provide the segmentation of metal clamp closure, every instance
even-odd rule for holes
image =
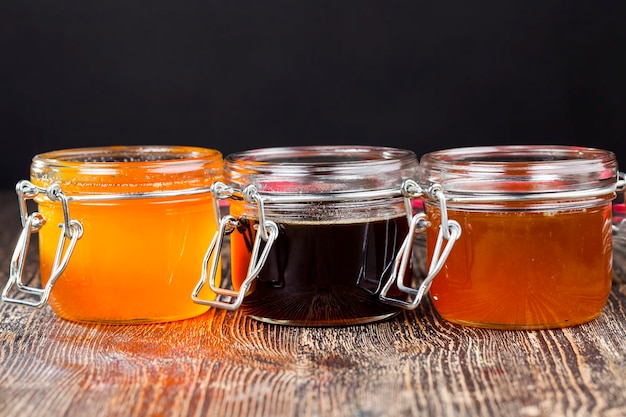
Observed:
[[[22,229],[11,260],[9,278],[2,293],[2,301],[34,307],[41,307],[46,304],[52,289],[56,281],[66,268],[77,241],[83,235],[83,226],[79,221],[70,218],[68,200],[58,184],[52,184],[46,189],[38,187],[28,181],[21,181],[16,186],[16,192],[19,200]],[[22,279],[27,255],[32,234],[38,232],[46,222],[43,216],[37,212],[28,215],[27,200],[35,198],[39,194],[46,195],[51,201],[60,202],[62,206],[64,222],[59,225],[61,231],[50,276],[44,288],[37,288],[24,284]],[[14,288],[19,293],[36,296],[35,300],[24,298],[15,298],[9,295]]]
[[[253,185],[248,185],[243,191],[244,198],[249,202],[256,203],[258,212],[259,220],[259,232],[263,240],[266,241],[270,238],[267,232],[268,227],[265,212],[263,200],[259,194],[257,188]]]
[[[233,193],[233,189],[225,184],[221,182],[217,181],[211,185],[210,190],[213,195],[213,204],[216,220],[216,224],[220,225],[221,219],[221,211],[219,201],[225,199],[229,198]]]
[[[225,216],[218,221],[219,227],[211,242],[203,260],[201,277],[193,291],[191,297],[195,303],[231,310],[239,308],[254,279],[258,276],[267,259],[274,242],[278,236],[278,226],[272,221],[266,219],[263,200],[254,186],[250,185],[240,192],[221,182],[215,182],[211,188],[216,206],[216,212],[218,212],[218,201],[233,197],[240,198],[257,205],[259,224],[255,227],[257,231],[251,254],[251,258],[246,277],[242,283],[238,291],[222,288],[217,283],[217,274],[224,238],[235,230],[239,224],[238,220],[231,215]],[[207,275],[210,289],[217,295],[216,300],[209,300],[198,297],[200,292],[207,282]],[[220,300],[219,296],[228,297],[227,301]]]
[[[427,275],[417,289],[409,287],[404,284],[404,277],[412,252],[414,236],[425,231],[432,225],[424,213],[411,214],[409,222],[409,231],[399,250],[394,263],[394,267],[390,276],[379,294],[379,299],[383,302],[410,310],[415,309],[429,289],[433,280],[442,268],[461,232],[459,223],[448,218],[446,200],[442,187],[438,184],[432,184],[425,189],[412,181],[407,181],[403,187],[403,193],[410,205],[410,198],[425,196],[430,199],[439,202],[441,217],[441,222],[430,263]],[[401,292],[410,296],[409,300],[387,297],[394,282]],[[447,241],[444,247],[443,240]]]
[[[254,279],[258,276],[268,257],[271,248],[278,235],[278,227],[274,222],[265,220],[265,233],[257,232],[251,254],[251,258],[246,277],[237,291],[221,288],[216,282],[217,271],[225,236],[231,233],[236,229],[238,222],[231,214],[223,217],[218,229],[206,253],[203,261],[201,278],[192,293],[192,300],[197,303],[230,310],[239,308]],[[198,295],[207,282],[207,274],[210,288],[217,296],[229,297],[228,301],[202,299]],[[264,233],[268,238],[263,238]],[[264,245],[261,251],[262,241]],[[208,266],[210,260],[210,271]]]
[[[616,191],[619,192],[625,192],[626,190],[626,173],[620,171],[617,175],[616,187]]]
[[[619,216],[619,218],[615,216],[612,226],[612,236],[616,239],[621,243],[626,242],[626,217]],[[616,184],[616,191],[624,193],[626,190],[626,173],[622,172],[618,172],[618,178]]]

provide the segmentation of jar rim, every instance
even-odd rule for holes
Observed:
[[[502,145],[453,148],[436,151],[423,155],[420,161],[419,180],[422,184],[440,184],[450,201],[522,201],[556,199],[570,200],[594,198],[600,196],[614,195],[618,178],[617,162],[613,152],[597,148],[561,145]]]
[[[351,145],[327,146],[312,146],[273,147],[254,149],[227,155],[225,159],[224,178],[237,187],[243,188],[248,185],[254,185],[260,193],[298,194],[322,194],[343,193],[355,190],[365,191],[370,190],[397,189],[402,185],[403,180],[414,177],[417,171],[417,157],[411,150],[382,146]]]
[[[308,168],[322,168],[330,166],[349,166],[360,165],[364,163],[392,163],[399,160],[413,157],[415,152],[405,149],[381,146],[355,145],[340,145],[336,146],[324,145],[304,145],[300,146],[272,147],[247,150],[226,155],[226,162],[243,164],[248,163],[262,163],[276,165],[272,168],[284,167],[289,168],[304,166]]]
[[[132,194],[191,189],[208,189],[217,178],[221,178],[223,159],[221,152],[215,149],[180,145],[138,145],[82,147],[50,151],[35,155],[32,159],[30,170],[31,181],[37,186],[45,188],[54,183],[58,183],[67,194]]]
[[[115,145],[111,146],[80,147],[49,151],[37,154],[32,159],[34,164],[45,164],[50,166],[55,165],[60,167],[86,164],[96,169],[100,167],[105,168],[112,165],[116,166],[121,164],[131,166],[143,166],[185,163],[190,160],[222,158],[221,152],[215,149],[191,146],[169,145]]]
[[[443,164],[448,163],[471,166],[473,170],[485,169],[483,170],[500,169],[507,167],[515,168],[519,163],[532,167],[538,167],[542,169],[564,169],[563,165],[572,165],[583,166],[599,162],[610,163],[616,158],[611,151],[590,147],[559,145],[500,145],[498,146],[481,146],[452,148],[434,151],[423,155],[421,159]]]

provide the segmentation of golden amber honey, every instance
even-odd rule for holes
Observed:
[[[82,222],[84,233],[77,242],[66,269],[54,284],[49,301],[52,308],[62,318],[79,321],[115,323],[161,322],[187,318],[203,314],[209,307],[194,303],[190,296],[201,270],[205,249],[217,229],[212,195],[208,191],[186,196],[183,191],[192,188],[208,188],[219,175],[222,162],[221,155],[216,151],[199,148],[176,147],[155,150],[142,148],[91,149],[42,155],[43,163],[31,168],[31,182],[43,188],[54,182],[59,182],[63,191],[69,198],[70,217]],[[38,210],[47,221],[38,233],[42,282],[45,286],[50,274],[60,234],[59,224],[63,223],[63,212],[59,203],[38,196]],[[172,196],[156,197],[118,198],[114,195],[173,191]],[[72,201],[71,196],[105,195],[101,201]],[[211,298],[213,293],[205,289],[204,297]],[[61,169],[49,169],[51,164]],[[123,155],[132,154],[128,159]]]
[[[437,311],[446,320],[461,324],[507,328],[545,328],[569,326],[587,322],[598,316],[606,303],[610,291],[612,275],[611,207],[608,203],[597,207],[553,212],[477,212],[449,210],[449,216],[461,224],[463,232],[449,256],[443,269],[432,283],[430,294]],[[437,211],[426,208],[436,225],[439,217]],[[428,235],[429,243],[436,238]]]
[[[459,324],[489,328],[514,329],[536,329],[572,326],[593,320],[602,312],[610,292],[613,272],[612,207],[618,177],[617,164],[613,152],[590,148],[559,146],[508,146],[464,148],[432,152],[421,158],[423,182],[440,184],[446,196],[448,218],[459,222],[462,232],[430,288],[430,297],[438,314],[447,321]],[[424,207],[433,227],[427,228],[427,253],[432,256],[439,227],[442,221],[440,203],[428,200]]]

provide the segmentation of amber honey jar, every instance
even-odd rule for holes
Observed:
[[[535,329],[564,327],[588,322],[599,315],[607,302],[612,282],[612,202],[617,192],[625,187],[613,152],[598,149],[564,146],[497,146],[458,148],[432,152],[421,156],[418,182],[424,187],[437,183],[445,193],[447,208],[446,218],[457,221],[463,231],[430,287],[430,297],[438,314],[444,319],[458,324],[490,328],[513,329]],[[424,205],[427,216],[434,226],[426,231],[427,249],[432,254],[436,239],[435,232],[442,217],[441,206],[427,199]]]
[[[20,181],[15,188],[19,197],[23,230],[13,256],[9,281],[3,292],[3,301],[38,307],[49,304],[58,316],[72,321],[110,323],[134,323],[163,322],[198,316],[209,308],[193,302],[190,296],[198,277],[207,243],[216,232],[219,219],[218,207],[211,191],[211,185],[222,177],[223,156],[218,150],[181,146],[118,146],[59,150],[37,155],[32,158],[30,181]],[[23,269],[32,234],[37,234],[42,288],[25,285],[22,281]],[[37,211],[30,212],[28,200],[35,200]],[[208,288],[202,295],[210,299],[214,296]]]
[[[193,293],[196,302],[228,309],[242,309],[247,316],[266,322],[298,326],[331,326],[367,323],[385,319],[398,313],[402,308],[379,301],[381,289],[392,273],[395,259],[408,232],[411,208],[402,192],[404,180],[414,178],[417,172],[417,158],[412,151],[385,147],[355,146],[299,146],[250,150],[225,156],[224,183],[216,188],[216,198],[229,201],[230,214],[222,219],[221,230],[207,252],[205,271],[196,289],[209,285],[223,297],[217,301],[205,300]],[[216,286],[211,273],[217,270],[216,260],[223,244],[230,244],[232,290]],[[398,289],[394,287],[388,290],[393,293]]]

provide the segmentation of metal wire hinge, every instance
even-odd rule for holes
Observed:
[[[618,172],[617,176],[616,187],[616,191],[618,192],[622,192],[626,191],[626,173],[622,172]]]
[[[612,231],[613,237],[621,242],[626,241],[626,218],[622,218],[618,221],[614,219],[614,224],[612,224]],[[622,172],[618,172],[618,175],[616,185],[616,192],[620,192],[624,193],[626,190],[626,173]]]
[[[243,197],[247,202],[256,203],[258,209],[259,223],[256,227],[257,231],[252,250],[246,277],[240,286],[238,291],[222,288],[217,282],[217,278],[222,249],[225,237],[236,229],[239,223],[237,219],[231,215],[224,216],[219,223],[219,227],[211,242],[203,260],[201,276],[191,295],[192,300],[197,303],[230,310],[234,310],[240,307],[246,294],[250,288],[254,279],[258,276],[264,266],[274,242],[278,236],[279,229],[275,222],[266,219],[263,201],[254,186],[250,185],[243,190]],[[233,189],[220,183],[216,183],[214,189],[215,200],[228,198],[233,195]],[[210,300],[198,297],[200,292],[207,282],[211,290],[216,294],[216,300]],[[223,302],[219,297],[227,299]]]
[[[36,186],[28,181],[21,181],[16,186],[16,192],[18,196],[22,229],[13,254],[10,265],[9,279],[2,293],[2,300],[6,302],[34,307],[41,307],[46,304],[52,289],[56,281],[66,268],[77,241],[83,236],[83,225],[70,217],[68,200],[58,184],[52,184],[46,189]],[[23,284],[24,267],[32,234],[38,232],[46,222],[43,216],[39,212],[28,213],[27,200],[33,199],[39,195],[46,195],[48,199],[54,202],[60,202],[62,206],[64,222],[59,225],[61,231],[50,275],[45,286],[41,289]],[[13,292],[27,295],[31,298],[16,298],[10,295]]]
[[[427,275],[417,289],[406,286],[404,282],[405,274],[411,258],[414,235],[425,232],[431,225],[427,215],[423,213],[411,214],[409,220],[409,231],[398,252],[391,275],[383,287],[378,297],[382,302],[411,310],[416,308],[430,288],[432,282],[443,267],[455,243],[461,235],[461,228],[458,222],[448,219],[446,200],[442,187],[438,184],[432,184],[425,189],[409,179],[403,187],[405,197],[408,201],[407,207],[410,207],[410,198],[425,196],[430,199],[439,203],[441,220],[438,233],[430,263]],[[394,283],[400,292],[409,296],[408,300],[397,298],[392,298],[388,295]]]

